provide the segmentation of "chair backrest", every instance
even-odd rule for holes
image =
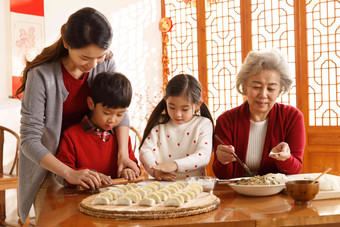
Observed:
[[[133,150],[137,159],[138,161],[139,159],[139,151],[138,149],[140,144],[142,140],[142,137],[138,131],[138,130],[131,126],[130,125],[130,129],[132,132],[130,134],[131,142],[133,145]],[[150,177],[144,169],[142,165],[140,165],[141,175],[144,179],[148,179]]]
[[[4,152],[5,136],[5,132],[7,132],[15,137],[17,142],[16,144],[16,148],[14,160],[9,173],[10,174],[12,175],[14,171],[14,167],[16,169],[15,173],[18,174],[18,153],[20,145],[20,138],[18,134],[12,130],[3,126],[0,126],[0,163],[1,161],[0,168],[0,174],[3,174],[3,164]]]
[[[137,148],[138,150],[138,147],[142,140],[142,138],[140,134],[137,129],[133,128],[135,127],[130,126],[130,130],[132,131],[134,135],[131,135],[130,133],[131,141],[133,144],[133,150],[135,153]]]

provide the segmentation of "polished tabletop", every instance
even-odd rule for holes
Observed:
[[[308,205],[294,205],[294,201],[285,194],[281,193],[272,196],[258,197],[250,197],[241,195],[236,192],[226,184],[216,184],[213,194],[220,198],[221,202],[217,209],[207,213],[186,217],[166,219],[144,220],[121,220],[101,218],[86,215],[78,211],[78,203],[91,194],[88,192],[80,192],[75,189],[65,188],[59,186],[49,187],[43,204],[41,213],[36,226],[85,226],[89,227],[96,226],[161,226],[188,226],[192,225],[199,226],[209,225],[224,226],[261,226],[293,226],[317,224],[321,225],[340,226],[340,218],[340,199],[314,200]]]

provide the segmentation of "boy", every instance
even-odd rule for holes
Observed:
[[[117,178],[117,168],[118,143],[113,128],[119,124],[122,120],[125,112],[131,101],[132,95],[132,89],[130,81],[121,73],[104,72],[97,75],[93,82],[91,90],[91,96],[87,98],[87,102],[88,106],[91,111],[90,115],[85,115],[81,122],[70,127],[63,132],[59,146],[57,156],[58,159],[73,169],[89,169],[98,173],[102,184],[111,184],[111,178]],[[127,179],[136,179],[135,173],[132,169],[126,168],[122,172],[121,176]],[[137,162],[133,152],[130,139],[129,140],[129,156],[131,160]]]

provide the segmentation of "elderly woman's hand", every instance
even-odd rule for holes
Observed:
[[[270,157],[280,161],[284,161],[287,160],[290,156],[291,155],[289,145],[287,143],[283,142],[282,142],[277,145],[277,146],[273,148],[269,154],[269,158]]]
[[[236,161],[236,160],[232,153],[234,153],[234,147],[231,145],[218,145],[217,148],[216,152],[217,158],[222,164],[228,164],[228,163]]]

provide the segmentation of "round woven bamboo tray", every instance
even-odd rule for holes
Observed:
[[[204,192],[199,195],[194,199],[182,204],[182,207],[165,207],[160,204],[155,205],[157,206],[149,207],[136,205],[126,206],[117,206],[112,204],[106,205],[91,205],[92,200],[96,197],[96,195],[92,195],[84,199],[79,203],[78,207],[81,212],[91,216],[107,218],[120,219],[153,219],[174,218],[195,215],[208,212],[213,210],[217,208],[220,203],[220,199],[214,195]]]

